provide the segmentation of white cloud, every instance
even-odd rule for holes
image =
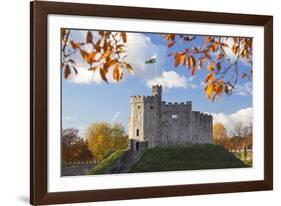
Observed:
[[[105,83],[105,82],[101,77],[99,70],[94,71],[96,72],[90,71],[89,72],[88,67],[78,67],[78,71],[77,75],[73,75],[73,78],[70,80],[74,83],[81,84],[89,84],[93,83],[100,84]],[[108,82],[112,83],[116,83],[117,82],[113,79],[112,70],[109,70],[108,74],[107,75]]]
[[[235,124],[239,122],[243,122],[241,123],[246,126],[251,126],[252,124],[252,108],[243,108],[245,109],[240,109],[240,110],[234,113],[227,115],[223,113],[211,113],[213,117],[213,123],[218,123],[216,122],[222,123],[225,127],[227,129],[228,133],[232,133],[234,130]]]
[[[79,67],[78,70],[78,74],[73,76],[72,82],[73,81],[75,83],[82,84],[86,84],[95,83],[100,84],[103,80],[101,78],[99,73],[91,71],[88,71],[88,68],[83,67]]]
[[[180,75],[174,71],[165,71],[163,72],[162,72],[161,76],[157,77],[153,79],[150,79],[146,81],[147,86],[151,88],[153,84],[154,85],[162,85],[164,89],[167,88],[194,88],[198,87],[196,85],[192,83],[193,78],[192,77],[188,79],[185,76],[181,75]]]
[[[127,48],[129,52],[128,53],[128,61],[132,66],[134,70],[134,75],[145,79],[150,79],[154,78],[160,74],[162,73],[165,61],[165,58],[167,58],[167,48],[164,46],[153,43],[150,37],[147,37],[146,35],[139,33],[127,33]],[[157,55],[156,64],[145,64],[144,61],[153,55]]]
[[[252,96],[252,84],[251,82],[247,82],[242,85],[238,85],[238,83],[233,90],[233,94],[241,96]]]

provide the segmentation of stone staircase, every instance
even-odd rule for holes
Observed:
[[[109,174],[115,174],[124,173],[128,173],[133,165],[140,159],[145,151],[146,150],[131,151],[133,150],[127,150],[112,167],[108,168],[106,172],[104,173]]]

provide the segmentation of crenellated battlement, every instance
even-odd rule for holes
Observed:
[[[138,95],[136,96],[132,96],[130,97],[130,101],[131,103],[138,102],[144,102],[144,97],[146,96],[142,96]]]
[[[158,98],[154,96],[131,96],[130,98],[130,102],[133,103],[152,103],[155,98]]]
[[[213,116],[208,113],[204,113],[199,111],[192,111],[192,113],[196,116],[200,117],[201,118],[207,117],[211,117]]]
[[[177,106],[188,105],[188,106],[192,105],[192,102],[191,101],[181,102],[167,102],[163,101],[162,100],[161,105],[166,106]]]
[[[163,110],[167,110],[172,111],[170,110],[177,112],[177,110],[186,110],[191,111],[192,109],[192,103],[190,101],[184,102],[168,102],[162,101],[161,103],[161,107]]]

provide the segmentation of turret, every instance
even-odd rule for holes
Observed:
[[[155,96],[159,96],[161,100],[162,90],[162,86],[160,85],[153,85],[152,88],[152,95]]]

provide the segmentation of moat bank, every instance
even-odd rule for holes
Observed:
[[[124,158],[124,156],[120,156],[120,159],[116,158],[108,164],[104,163],[110,162],[106,159],[102,162],[97,171],[93,170],[92,174],[99,174],[124,173],[119,169],[111,169],[114,168],[126,168],[126,172],[134,173],[141,172],[148,172],[171,171],[190,170],[213,169],[233,168],[237,168],[248,167],[239,159],[233,154],[223,148],[223,147],[211,144],[195,144],[193,145],[182,145],[176,146],[158,147],[147,150],[143,152],[141,157],[136,161],[132,164],[127,160],[131,158]],[[111,157],[109,157],[109,160],[114,159]],[[107,171],[112,171],[111,173]]]

